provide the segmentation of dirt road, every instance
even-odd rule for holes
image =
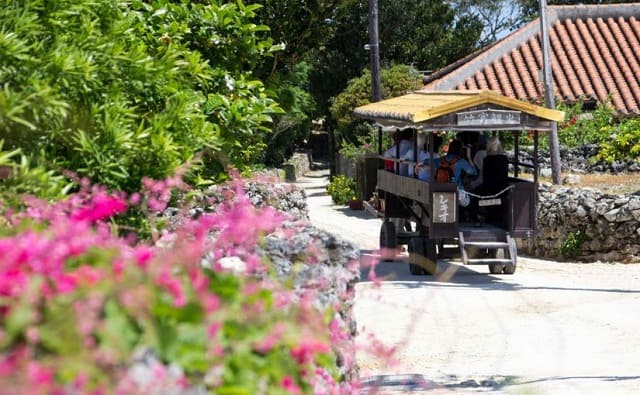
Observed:
[[[385,279],[381,282],[367,281],[370,268],[362,267],[362,281],[357,285],[355,314],[359,329],[358,344],[364,348],[371,345],[371,334],[388,347],[396,347],[394,364],[360,350],[357,357],[363,379],[372,378],[384,383],[384,393],[405,393],[414,388],[420,394],[486,392],[510,394],[640,394],[640,266],[602,263],[590,264],[561,263],[520,257],[516,275],[490,275],[486,266],[462,266],[459,261],[439,261],[439,267],[451,275],[444,278],[410,275],[406,264],[399,261],[379,264],[375,269],[376,275]],[[365,212],[334,206],[323,189],[328,181],[324,171],[310,173],[297,182],[307,190],[311,221],[317,226],[342,236],[358,244],[363,254],[363,261],[368,262],[377,249],[380,221]]]

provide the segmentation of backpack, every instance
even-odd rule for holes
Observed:
[[[436,171],[435,176],[435,183],[449,183],[454,176],[454,169],[455,163],[461,158],[454,158],[449,161],[448,162],[445,156],[440,159],[440,163]]]

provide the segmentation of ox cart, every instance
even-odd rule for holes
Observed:
[[[491,274],[514,274],[517,266],[517,240],[530,238],[536,235],[536,205],[538,185],[538,133],[551,131],[554,123],[564,118],[564,113],[503,96],[491,91],[476,91],[435,92],[421,91],[359,107],[354,112],[356,116],[374,121],[378,131],[378,144],[379,166],[377,173],[377,196],[384,205],[375,208],[376,214],[383,218],[380,233],[380,249],[395,249],[402,244],[408,245],[410,272],[415,275],[437,274],[437,257],[449,256],[453,252],[462,259],[463,264],[487,264]],[[478,211],[487,216],[481,221],[466,222],[461,216],[458,201],[459,188],[453,183],[435,183],[435,169],[426,181],[400,174],[399,170],[402,165],[414,165],[417,161],[416,154],[409,160],[394,159],[393,170],[385,169],[382,142],[382,133],[410,128],[414,134],[422,134],[428,142],[430,163],[434,163],[434,135],[444,131],[489,133],[509,138],[513,142],[514,154],[504,186],[498,192],[488,195],[475,195]],[[519,161],[522,139],[525,134],[533,141],[533,159],[529,162]],[[397,219],[413,224],[412,229],[399,228]],[[417,138],[413,136],[414,153],[418,153]],[[492,174],[485,174],[484,179],[491,178]]]

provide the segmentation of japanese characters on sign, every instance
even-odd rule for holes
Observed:
[[[474,126],[497,125],[519,125],[521,122],[521,111],[486,109],[485,110],[481,110],[456,113],[458,126]]]
[[[434,192],[433,197],[433,223],[454,223],[457,221],[456,214],[456,194],[453,192]]]

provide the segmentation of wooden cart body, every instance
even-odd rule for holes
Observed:
[[[443,255],[445,243],[455,243],[464,264],[488,264],[491,273],[514,274],[517,262],[517,249],[515,239],[535,237],[536,231],[536,210],[538,179],[538,133],[552,131],[556,122],[564,119],[564,113],[505,97],[491,91],[439,92],[418,91],[407,95],[359,107],[354,111],[357,116],[375,121],[379,131],[379,146],[380,164],[377,176],[377,188],[379,197],[384,200],[384,212],[377,213],[384,218],[380,234],[380,249],[393,249],[399,244],[408,244],[411,274],[435,274],[437,270],[437,257]],[[433,163],[433,134],[440,131],[490,131],[494,134],[509,133],[513,135],[515,155],[507,190],[499,197],[497,207],[493,207],[493,221],[468,223],[463,222],[460,217],[456,184],[434,183],[435,168],[431,172],[431,181],[425,181],[397,174],[401,161],[396,159],[396,172],[384,170],[382,163],[382,133],[408,127],[414,129],[414,133],[426,133],[429,140],[430,154]],[[520,138],[523,132],[532,134],[534,146],[533,163],[519,163]],[[392,221],[393,217],[416,223],[416,229],[405,231],[397,228]],[[532,168],[532,178],[521,178],[520,167]],[[415,142],[413,152],[418,152]]]

